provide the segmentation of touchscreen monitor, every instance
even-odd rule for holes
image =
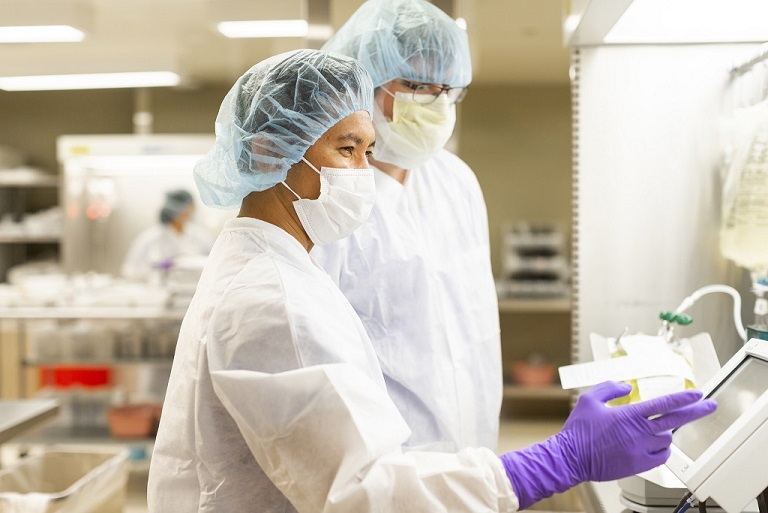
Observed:
[[[697,460],[710,445],[730,426],[744,413],[748,410],[768,388],[768,362],[748,355],[741,363],[708,397],[715,399],[718,404],[716,411],[710,415],[685,425],[675,431],[673,435],[673,443],[687,456],[692,460]]]

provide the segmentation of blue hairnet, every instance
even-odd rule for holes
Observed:
[[[193,197],[188,191],[181,189],[166,192],[164,203],[160,212],[160,219],[161,223],[166,224],[170,223],[182,212],[187,208],[194,203]]]
[[[358,59],[371,75],[375,88],[395,78],[401,78],[419,82],[447,84],[456,87],[468,86],[471,81],[471,64],[467,33],[457,25],[454,20],[437,7],[423,0],[367,0],[323,47],[324,50],[336,52]]]
[[[339,121],[360,110],[373,111],[373,89],[369,75],[361,65],[351,58],[322,51],[305,49],[285,53],[271,57],[253,66],[236,82],[224,99],[217,117],[215,127],[216,138],[214,146],[194,167],[194,176],[203,202],[209,206],[228,208],[239,206],[243,198],[251,192],[265,190],[285,180],[288,171],[322,135]]]

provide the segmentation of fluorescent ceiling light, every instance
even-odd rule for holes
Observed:
[[[305,37],[308,32],[308,23],[306,20],[297,19],[293,20],[260,20],[238,21],[224,21],[217,24],[217,28],[220,33],[229,38],[248,38],[271,37]]]
[[[309,39],[323,40],[326,41],[331,38],[334,34],[334,30],[330,25],[324,24],[311,24],[308,26],[308,30],[305,37]]]
[[[609,44],[696,43],[741,42],[763,42],[768,40],[768,3],[764,0],[635,0],[606,36],[604,42]]]
[[[115,88],[164,87],[179,85],[180,78],[176,73],[165,71],[149,72],[98,73],[86,74],[48,75],[0,77],[0,89],[8,91],[58,90]]]
[[[24,43],[47,42],[78,42],[83,40],[85,36],[83,32],[69,25],[41,25],[37,26],[0,26],[0,43]]]
[[[90,1],[81,0],[0,0],[2,5],[0,17],[0,43],[73,42],[82,41],[92,25],[93,17],[93,8]]]

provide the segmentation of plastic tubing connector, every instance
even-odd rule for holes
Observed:
[[[741,319],[741,296],[734,288],[726,285],[715,284],[702,287],[686,298],[681,303],[675,311],[675,314],[680,314],[692,306],[698,299],[707,294],[719,292],[731,295],[733,299],[733,317],[735,327],[741,339],[746,342],[747,335]]]

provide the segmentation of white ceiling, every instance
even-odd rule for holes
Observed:
[[[92,7],[92,24],[86,40],[80,43],[5,44],[0,52],[0,75],[76,72],[84,65],[140,67],[142,63],[173,61],[187,83],[216,82],[231,83],[253,64],[273,54],[307,46],[308,42],[300,38],[256,39],[226,39],[215,31],[209,9],[210,0],[82,0]],[[472,51],[475,84],[501,84],[566,83],[568,79],[569,53],[562,45],[562,0],[452,0],[456,14],[466,18]],[[338,28],[360,4],[363,0],[328,0],[331,26]],[[249,0],[255,4],[270,8],[293,3],[285,0]],[[15,9],[40,9],[40,0],[13,3]],[[10,0],[0,0],[0,12],[8,12]]]

